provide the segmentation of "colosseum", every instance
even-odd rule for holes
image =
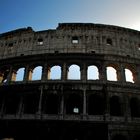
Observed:
[[[60,23],[56,29],[52,29],[40,31],[35,31],[30,27],[18,29],[0,34],[0,140],[39,140],[43,139],[50,140],[132,140],[140,140],[140,32],[132,29],[110,25],[87,23]]]

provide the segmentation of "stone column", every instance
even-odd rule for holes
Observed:
[[[87,79],[87,71],[86,64],[84,63],[81,68],[80,70],[81,72],[81,79],[82,81],[86,81]]]
[[[48,66],[46,67],[47,75],[47,80],[50,80],[50,76],[51,70],[50,66]]]
[[[120,64],[120,80],[121,82],[125,82],[126,80],[125,74],[125,70],[122,64]]]
[[[86,98],[86,89],[84,89],[83,92],[83,116],[86,116],[87,115],[87,111]]]
[[[7,76],[7,82],[8,84],[11,80],[13,71],[13,67],[11,66],[9,70],[9,74]]]
[[[104,64],[100,66],[99,69],[99,79],[102,81],[106,81],[107,79],[106,68]]]
[[[107,85],[103,85],[103,89],[102,90],[104,97],[105,107],[105,111],[104,116],[105,114],[105,120],[109,119],[110,113],[110,109],[109,100],[109,96],[108,92]]]
[[[11,81],[16,81],[17,70],[16,72],[16,70],[12,70]]]
[[[140,82],[139,76],[139,72],[136,70],[133,74],[133,78],[134,82],[139,84]]]
[[[137,81],[140,85],[140,66],[138,67],[137,68],[137,74],[138,78],[137,76]]]
[[[29,73],[28,74],[29,69],[29,65],[26,66],[24,72],[25,70],[24,75],[23,81],[26,82],[28,81]]]
[[[65,63],[63,63],[62,72],[62,79],[61,77],[62,81],[63,81],[67,80],[67,75],[68,71],[67,64]]]
[[[17,114],[20,118],[23,113],[23,97],[24,96],[20,95],[20,99],[19,108]]]
[[[41,77],[42,81],[46,81],[47,79],[47,75],[48,73],[47,68],[47,64],[45,63],[42,70],[42,79]]]
[[[126,95],[125,94],[124,101],[124,113],[125,119],[127,122],[130,121],[131,117],[131,113],[130,106],[129,97]]]
[[[62,92],[61,96],[60,109],[60,114],[63,119],[64,111],[64,96]]]
[[[40,115],[41,115],[42,107],[42,103],[43,91],[43,86],[41,86],[40,89],[40,96],[39,101],[38,110],[37,114]]]

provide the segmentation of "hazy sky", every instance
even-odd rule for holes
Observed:
[[[31,26],[35,31],[49,29],[57,27],[58,23],[67,22],[75,22],[94,23],[109,24],[121,26],[135,29],[140,30],[140,0],[0,0],[0,33],[5,32],[19,28],[21,28]]]

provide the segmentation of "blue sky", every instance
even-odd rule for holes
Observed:
[[[140,0],[0,0],[0,33],[1,33],[20,28],[31,26],[36,31],[56,28],[58,24],[58,23],[67,22],[74,22],[95,23],[108,24],[121,26],[131,28],[138,30],[140,30]]]

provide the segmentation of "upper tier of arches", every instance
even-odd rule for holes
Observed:
[[[140,79],[139,78],[140,73],[138,72],[139,68],[135,66],[126,64],[121,65],[115,64],[110,63],[105,65],[90,63],[92,64],[81,63],[83,64],[76,63],[70,62],[72,63],[62,63],[58,64],[54,63],[50,64],[47,63],[19,65],[17,66],[12,65],[8,66],[1,66],[0,69],[0,83],[16,82],[35,81],[40,80],[44,81],[53,80],[66,81],[64,80],[87,81],[93,81],[97,80],[102,81],[123,82],[135,83],[139,83]]]

